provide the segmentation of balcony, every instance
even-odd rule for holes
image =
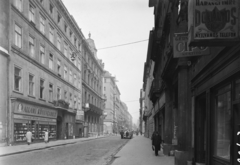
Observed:
[[[162,80],[159,78],[155,78],[152,83],[152,84],[149,95],[150,97],[150,99],[154,104],[159,97],[160,97],[162,84]]]
[[[86,112],[91,112],[101,115],[103,114],[103,110],[90,103],[89,106],[89,110]]]

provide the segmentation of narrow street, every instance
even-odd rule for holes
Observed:
[[[25,153],[8,156],[2,157],[0,159],[0,164],[3,165],[43,165],[41,164],[48,165],[80,165],[78,164],[85,165],[106,165],[110,163],[113,157],[129,140],[122,139],[118,136],[109,136],[109,137],[88,141],[76,142],[78,143],[48,148],[46,149],[33,151]]]

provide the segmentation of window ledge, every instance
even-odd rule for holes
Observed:
[[[19,94],[23,95],[23,92],[18,91],[14,90],[13,91],[13,92]]]
[[[29,95],[27,96],[35,99],[36,97],[32,95],[27,94]]]
[[[46,100],[42,98],[39,98],[39,100],[46,102]]]

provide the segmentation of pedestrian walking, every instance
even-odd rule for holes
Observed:
[[[27,144],[30,145],[32,141],[32,133],[29,129],[26,134]]]
[[[161,136],[158,131],[155,131],[152,136],[152,146],[154,146],[155,154],[157,156],[158,156],[158,152],[161,148],[162,139]]]
[[[49,133],[47,129],[44,133],[44,139],[45,143],[46,143],[50,142],[48,141],[49,137]]]
[[[120,131],[121,139],[123,139],[123,134],[124,134],[123,130]]]

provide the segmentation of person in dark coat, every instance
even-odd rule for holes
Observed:
[[[123,134],[124,134],[123,130],[120,131],[121,139],[123,139]]]
[[[162,141],[162,139],[158,131],[155,131],[152,136],[152,145],[154,146],[155,154],[157,157],[158,155],[158,151],[159,151],[161,147],[160,148]]]

